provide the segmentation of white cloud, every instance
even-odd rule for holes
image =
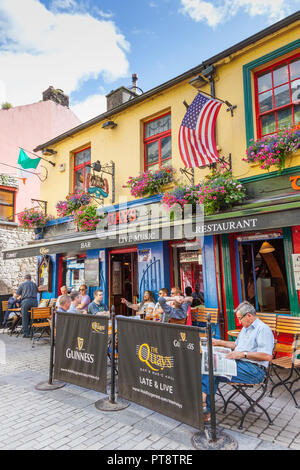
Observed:
[[[96,79],[101,76],[106,81],[112,81],[128,75],[128,62],[125,53],[129,51],[129,45],[125,38],[118,30],[114,22],[96,18],[86,11],[74,0],[54,0],[53,5],[56,9],[49,10],[38,0],[0,0],[0,79],[2,91],[6,87],[6,99],[15,106],[34,102],[41,100],[41,93],[51,85],[62,89],[68,94],[79,89],[81,84],[88,79]],[[73,11],[58,11],[57,8],[69,8]]]
[[[206,22],[209,26],[214,27],[224,22],[237,14],[239,10],[242,10],[251,16],[263,15],[267,17],[269,22],[274,22],[279,20],[286,16],[290,13],[292,0],[218,0],[213,1],[191,0],[181,0],[182,9],[181,7],[180,12],[187,15],[197,22]]]
[[[73,106],[72,107],[73,112],[84,122],[89,120],[102,113],[106,111],[106,99],[105,95],[97,94],[88,97],[85,101],[79,103]]]

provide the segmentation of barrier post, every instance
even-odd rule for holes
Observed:
[[[115,308],[113,304],[111,308],[112,332],[112,341],[111,364],[111,384],[110,395],[108,399],[106,398],[100,400],[95,403],[95,407],[99,410],[104,411],[118,411],[127,408],[130,404],[129,402],[121,398],[116,399],[115,389],[116,367],[115,355],[116,347],[116,336],[115,331],[116,327]]]
[[[210,412],[211,416],[210,425],[204,427],[204,431],[195,434],[192,438],[192,443],[195,448],[201,450],[235,450],[238,446],[237,441],[231,436],[216,427],[215,397],[214,388],[213,352],[212,338],[211,317],[208,312],[207,319],[207,327],[206,325],[207,339],[208,365],[209,369],[209,383],[210,405]]]
[[[115,378],[116,374],[115,359],[116,339],[115,330],[115,308],[113,305],[111,310],[112,328],[112,343],[111,364],[111,385],[110,398],[109,400],[111,404],[115,404],[116,403],[115,398]]]
[[[36,385],[35,388],[36,390],[43,391],[55,390],[64,387],[66,384],[63,382],[58,381],[53,379],[54,358],[55,340],[55,332],[56,316],[56,312],[54,308],[53,307],[52,314],[52,322],[50,340],[51,347],[50,352],[49,376],[48,382],[42,382]]]

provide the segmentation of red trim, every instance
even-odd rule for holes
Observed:
[[[255,101],[256,115],[256,120],[257,138],[261,138],[262,136],[271,135],[274,133],[278,132],[278,128],[277,111],[284,109],[291,109],[292,111],[293,125],[296,125],[294,112],[294,108],[295,104],[292,103],[291,83],[300,78],[300,77],[293,78],[291,82],[290,75],[290,69],[289,65],[295,58],[300,58],[300,54],[298,53],[288,58],[284,59],[269,66],[255,73],[254,78]],[[289,84],[290,103],[279,107],[275,107],[275,97],[274,90],[281,86]],[[282,64],[288,65],[288,81],[285,82],[279,85],[274,86],[273,72],[275,68],[276,68]],[[276,128],[273,133],[266,134],[262,134],[261,118],[271,113],[275,113],[275,124]],[[259,95],[272,91],[273,108],[263,113],[260,112],[259,107]],[[262,75],[267,71],[271,72],[272,84],[272,88],[259,93],[258,90],[258,78]]]
[[[13,211],[13,216],[10,220],[10,217],[8,220],[12,222],[15,222],[16,210],[16,193],[18,192],[18,188],[2,185],[0,185],[0,190],[6,191],[7,192],[12,193],[13,197],[13,203],[12,207]],[[9,207],[11,207],[10,205]]]
[[[83,191],[85,191],[87,190],[86,185],[86,172],[85,168],[89,165],[91,165],[91,158],[89,161],[79,165],[75,165],[75,159],[76,155],[86,150],[91,149],[91,147],[89,146],[76,152],[74,152],[74,161],[73,180],[73,190],[75,193],[75,173],[79,170],[83,169]]]
[[[293,249],[293,253],[300,253],[300,225],[292,227],[292,231]],[[298,295],[299,303],[300,305],[300,291],[298,291]]]
[[[156,120],[161,119],[161,118],[170,115],[171,117],[171,112],[168,112],[164,114],[150,120],[144,123],[143,137],[144,141],[144,171],[146,171],[151,168],[150,167],[158,164],[159,169],[161,169],[161,165],[163,160],[164,161],[171,160],[172,156],[168,157],[170,158],[165,158],[162,160],[161,155],[161,140],[166,137],[171,136],[171,128],[168,130],[154,135],[150,137],[146,138],[145,133],[146,135],[146,125]],[[158,162],[147,164],[146,157],[146,153],[147,145],[157,141],[158,141],[159,151],[159,155]]]
[[[109,254],[117,254],[128,253],[137,252],[138,250],[138,248],[136,247],[132,247],[134,248],[130,248],[114,249],[109,251]]]
[[[229,340],[228,339],[228,333],[227,335],[228,329],[227,312],[226,305],[226,301],[225,284],[224,280],[225,280],[224,274],[223,255],[222,244],[220,243],[221,254],[220,258],[221,262],[220,270],[221,268],[221,279],[222,291],[223,307],[224,319],[225,335],[225,339]]]
[[[63,280],[63,255],[60,255],[58,265],[58,288],[57,295],[59,295],[60,289],[62,287],[63,283],[62,278]]]

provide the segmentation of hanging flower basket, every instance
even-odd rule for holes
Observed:
[[[45,226],[48,221],[52,219],[50,215],[46,216],[40,211],[33,208],[31,209],[25,209],[22,213],[18,214],[18,218],[19,224],[22,227],[26,229],[40,229],[39,232]]]
[[[300,124],[292,128],[283,129],[276,134],[264,137],[263,138],[253,142],[246,150],[247,157],[242,159],[247,162],[252,166],[258,166],[262,169],[268,170],[273,166],[281,172],[285,167],[287,159],[300,148]]]
[[[56,206],[57,212],[59,217],[63,217],[68,216],[73,214],[73,212],[79,209],[83,206],[85,206],[89,205],[91,201],[91,197],[89,193],[81,192],[83,193],[77,192],[73,193],[75,194],[69,194],[66,198],[66,200],[60,201],[56,204]]]

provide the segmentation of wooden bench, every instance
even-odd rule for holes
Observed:
[[[274,389],[282,385],[289,392],[292,397],[296,407],[300,408],[295,397],[296,394],[300,389],[292,390],[293,385],[300,380],[300,374],[298,370],[300,367],[300,361],[297,357],[300,353],[300,318],[298,317],[284,316],[278,315],[276,325],[276,334],[275,357],[272,361],[271,368],[275,375],[279,379],[278,383],[274,384],[269,395],[272,396]],[[292,340],[291,344],[284,343],[278,340],[280,334],[290,335]],[[289,370],[288,375],[284,377],[280,376],[280,371]],[[278,352],[286,354],[290,354],[290,356],[285,355],[277,358],[276,356]],[[292,380],[292,376],[295,371],[296,377]]]
[[[206,327],[208,314],[210,314],[210,319],[212,326],[212,333],[213,337],[215,335],[217,326],[219,313],[219,309],[215,308],[199,306],[200,307],[197,307],[191,308],[191,313],[192,321],[193,325],[198,326],[205,329]],[[203,335],[201,332],[200,337],[206,337],[206,332],[203,332]]]

